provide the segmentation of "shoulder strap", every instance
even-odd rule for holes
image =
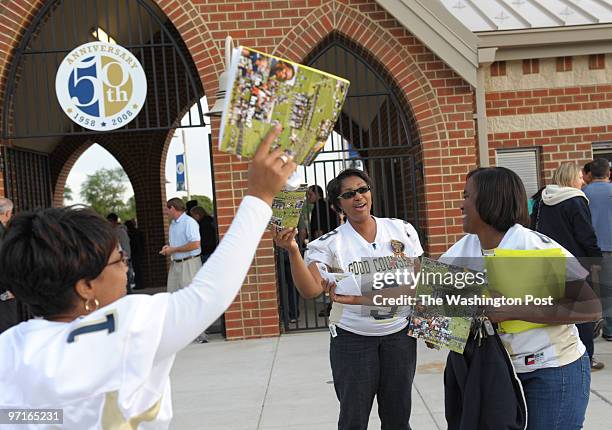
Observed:
[[[536,231],[538,231],[539,224],[542,206],[543,201],[541,198],[538,203],[536,219],[535,228]]]

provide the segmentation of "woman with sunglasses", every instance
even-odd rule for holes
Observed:
[[[37,317],[0,334],[0,409],[59,409],[63,411],[63,430],[101,429],[167,429],[172,417],[171,393],[169,375],[177,352],[184,348],[230,305],[241,286],[271,215],[271,201],[296,167],[279,149],[269,153],[271,144],[280,131],[278,127],[262,141],[249,169],[247,192],[228,231],[215,251],[187,288],[171,293],[126,296],[126,260],[118,246],[117,237],[110,224],[89,209],[54,208],[16,215],[0,252],[0,287],[8,287]],[[59,413],[41,414],[36,415],[47,420],[31,425],[5,423],[2,428],[56,429],[60,423]]]
[[[410,429],[411,390],[416,364],[416,340],[407,335],[409,308],[401,307],[390,313],[383,313],[378,309],[334,302],[329,319],[331,336],[330,357],[335,390],[340,403],[339,430],[367,430],[373,399],[377,398],[382,429]],[[346,215],[347,223],[309,243],[303,260],[295,239],[296,229],[287,229],[274,234],[275,243],[289,252],[292,275],[296,286],[304,298],[313,298],[323,293],[328,284],[320,272],[352,272],[359,284],[377,270],[367,261],[377,258],[381,260],[397,257],[416,258],[423,253],[417,233],[411,224],[400,220],[374,217],[370,214],[372,204],[371,181],[365,172],[355,169],[346,169],[328,184],[328,199],[336,211]]]

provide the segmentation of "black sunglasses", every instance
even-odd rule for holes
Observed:
[[[124,251],[120,249],[119,251],[120,257],[119,259],[113,262],[107,263],[107,266],[116,265],[114,264],[122,263],[126,266],[130,265],[129,264],[129,259]]]
[[[344,200],[350,199],[355,197],[358,192],[361,195],[365,194],[371,190],[371,187],[366,185],[359,188],[355,190],[347,191],[339,195],[339,198],[346,199]]]

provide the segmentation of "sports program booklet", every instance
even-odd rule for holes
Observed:
[[[306,192],[309,185],[303,184],[295,190],[290,191],[286,190],[283,190],[273,198],[272,209],[273,213],[269,223],[270,226],[274,226],[279,230],[297,227],[302,209],[303,206],[306,199]]]
[[[237,47],[233,52],[229,73],[229,81],[221,125],[219,147],[221,151],[249,158],[253,156],[260,141],[277,122],[284,126],[278,141],[285,152],[293,156],[296,164],[309,165],[324,146],[339,116],[348,91],[349,81],[328,73],[262,53],[246,47]]]
[[[439,347],[444,347],[459,353],[463,353],[470,331],[471,324],[478,311],[478,305],[455,304],[462,298],[469,298],[482,295],[487,285],[484,273],[457,266],[444,263],[423,257],[421,261],[420,277],[416,289],[416,299],[418,304],[415,308],[409,322],[408,335],[422,339]],[[471,273],[474,278],[478,274],[478,279],[484,279],[484,282],[466,282],[462,285],[454,281],[464,278],[466,273]],[[438,305],[433,304],[421,305],[421,296],[433,299],[442,299],[442,304]]]

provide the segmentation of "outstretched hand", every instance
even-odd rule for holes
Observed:
[[[290,156],[286,155],[280,147],[270,152],[271,145],[278,136],[282,129],[280,125],[275,126],[260,143],[249,167],[248,176],[248,184],[247,195],[251,195],[264,200],[267,204],[271,205],[274,197],[283,187],[286,183],[290,175],[295,171],[297,166]]]
[[[281,230],[280,231],[273,227],[272,236],[275,244],[280,247],[288,251],[295,250],[299,250],[298,244],[295,240],[297,229],[293,228],[289,228]]]

